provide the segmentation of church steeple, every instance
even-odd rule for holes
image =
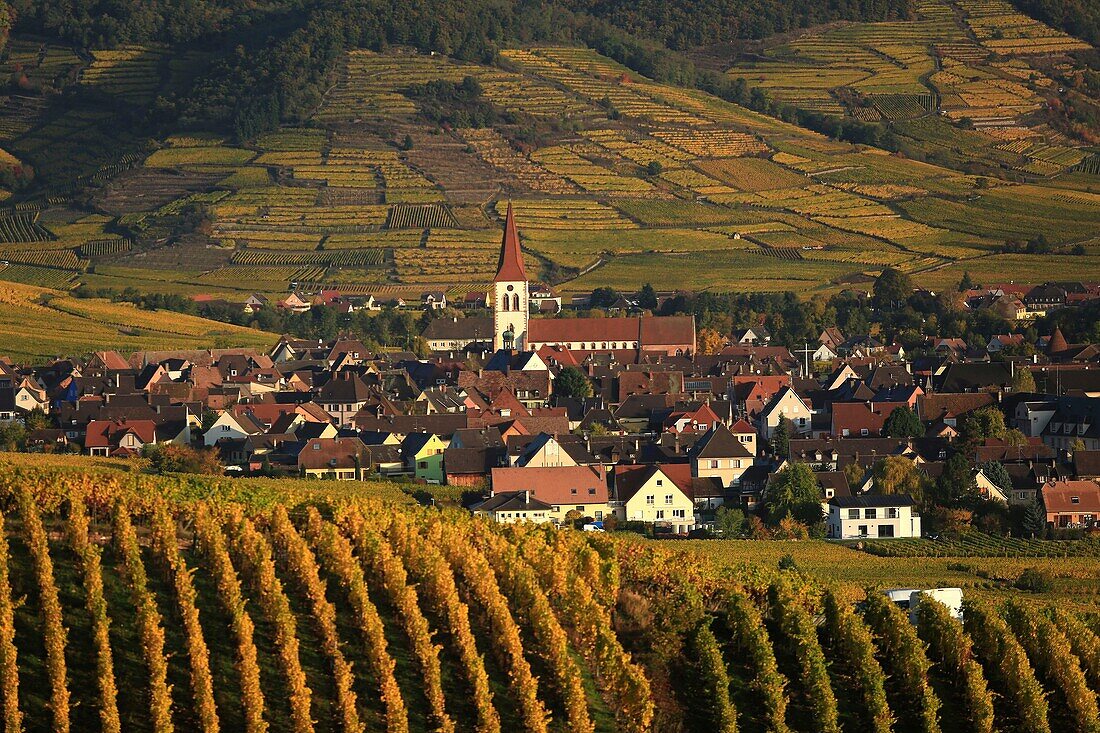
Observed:
[[[507,211],[497,272],[488,295],[493,311],[494,336],[493,349],[523,350],[529,317],[529,284],[512,207],[510,202]]]
[[[528,278],[526,272],[512,206],[509,201],[506,217],[501,249],[498,262],[498,270],[493,282],[526,282]]]

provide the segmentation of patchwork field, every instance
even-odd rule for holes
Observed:
[[[1090,49],[1089,45],[1025,16],[1002,0],[919,0],[915,20],[885,23],[854,23],[817,32],[810,30],[794,40],[766,45],[759,57],[728,62],[727,75],[767,92],[773,98],[804,109],[886,123],[911,143],[959,164],[974,161],[1015,171],[1022,175],[1047,177],[1070,170],[1088,154],[1036,116],[1061,91],[1047,72],[1073,68],[1074,61],[1066,53]]]
[[[490,281],[506,204],[513,202],[532,274],[569,293],[603,285],[632,290],[648,280],[665,287],[758,291],[828,289],[890,265],[910,272],[918,283],[943,287],[966,270],[1010,280],[1032,278],[1042,257],[996,254],[1006,241],[1039,236],[1067,249],[1090,238],[1100,217],[1099,172],[1088,150],[1031,121],[1054,82],[1040,67],[1054,55],[1073,52],[1081,43],[1023,17],[996,0],[921,0],[913,21],[843,24],[769,46],[754,61],[735,60],[727,73],[801,107],[884,122],[925,151],[940,151],[939,165],[837,141],[694,90],[656,82],[586,48],[542,46],[504,50],[498,67],[393,49],[388,53],[353,52],[311,119],[244,142],[193,132],[135,144],[80,180],[93,188],[87,201],[45,194],[0,213],[0,280],[65,290],[79,284],[237,298],[252,290],[276,296],[305,283],[373,293],[443,289],[458,296]],[[0,106],[0,146],[63,177],[100,161],[111,116],[94,110],[74,110],[38,120],[35,104],[12,96]],[[132,105],[172,83],[174,65],[165,63],[164,48],[125,47],[80,60],[61,49],[16,39],[10,52],[33,78],[69,76]],[[471,79],[498,117],[483,126],[428,124],[409,85]],[[1094,256],[1065,256],[1077,277],[1100,280]],[[971,158],[999,168],[992,174],[966,169]]]

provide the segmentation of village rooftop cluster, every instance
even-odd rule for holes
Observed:
[[[742,328],[712,353],[701,353],[693,317],[628,316],[557,319],[530,317],[536,294],[524,268],[513,216],[508,212],[496,278],[485,296],[492,317],[433,320],[429,356],[390,351],[375,354],[353,336],[325,342],[283,336],[266,354],[248,348],[135,353],[127,357],[111,351],[30,366],[0,360],[0,424],[23,426],[17,446],[30,451],[70,451],[109,457],[135,457],[155,446],[184,446],[213,453],[228,473],[361,480],[378,477],[466,489],[466,505],[496,520],[627,525],[680,535],[721,526],[720,517],[734,509],[781,524],[772,488],[808,468],[823,513],[803,521],[835,539],[922,536],[922,520],[964,507],[977,522],[1032,521],[1032,532],[1097,529],[1100,502],[1100,346],[1067,343],[1060,330],[1042,339],[1029,359],[993,359],[1024,336],[1006,334],[981,345],[936,338],[932,357],[910,359],[902,347],[830,327],[802,355],[772,344],[762,327]],[[1072,291],[1045,286],[1008,301],[1031,309],[1063,307]],[[475,369],[467,358],[469,348],[482,343],[489,349]],[[444,328],[461,323],[482,332],[456,333]],[[982,508],[1000,506],[1000,521]],[[830,368],[815,376],[810,361]]]

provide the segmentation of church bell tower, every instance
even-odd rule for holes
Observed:
[[[488,295],[493,309],[493,350],[507,349],[524,350],[529,317],[529,285],[512,207],[509,202],[506,218],[497,272]]]

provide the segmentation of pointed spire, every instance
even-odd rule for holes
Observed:
[[[509,202],[507,211],[501,250],[498,262],[498,270],[493,282],[519,282],[528,280],[511,202]]]

